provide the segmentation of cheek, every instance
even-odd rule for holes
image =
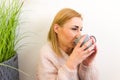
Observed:
[[[67,31],[63,34],[66,39],[71,41],[72,40],[74,39],[75,35],[74,33],[70,31]]]

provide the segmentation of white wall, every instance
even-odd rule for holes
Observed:
[[[23,12],[21,18],[22,22],[23,22],[21,26],[21,33],[25,32],[29,32],[25,34],[29,36],[30,37],[26,37],[23,41],[22,39],[22,43],[28,43],[27,45],[20,50],[18,51],[19,55],[19,68],[26,73],[30,75],[26,75],[21,72],[20,75],[20,80],[35,80],[35,74],[37,65],[37,61],[39,50],[46,40],[47,34],[48,31],[52,20],[56,13],[61,9],[65,7],[73,8],[74,9],[79,12],[83,14],[84,20],[84,25],[83,32],[86,33],[95,35],[97,39],[98,50],[98,54],[96,58],[96,62],[99,72],[100,80],[120,80],[120,75],[119,77],[120,71],[120,46],[120,33],[118,28],[120,27],[120,18],[119,14],[120,14],[119,4],[119,0],[25,0],[25,3],[23,8]]]

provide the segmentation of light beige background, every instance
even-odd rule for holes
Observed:
[[[99,72],[99,76],[100,80],[120,80],[120,75],[119,77],[120,71],[120,28],[119,30],[120,24],[120,17],[119,0],[25,0],[25,4],[24,4],[21,17],[21,21],[22,23],[20,27],[20,32],[21,34],[25,32],[27,33],[23,34],[29,36],[25,38],[20,42],[27,45],[23,46],[19,51],[18,49],[19,59],[19,66],[20,70],[24,71],[25,73],[20,72],[20,80],[36,80],[35,77],[38,60],[38,57],[39,51],[41,47],[46,41],[47,34],[51,23],[53,19],[53,18],[58,11],[63,8],[66,7],[72,8],[83,14],[84,22],[83,34],[84,33],[86,33],[95,35],[97,39],[98,50],[98,54],[96,58],[96,62]]]

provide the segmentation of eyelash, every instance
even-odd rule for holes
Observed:
[[[76,28],[72,28],[72,30],[78,30]]]
[[[76,28],[72,28],[72,30],[78,30]],[[82,29],[79,30],[82,31]]]

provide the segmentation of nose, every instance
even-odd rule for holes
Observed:
[[[76,38],[79,38],[81,36],[81,32],[79,30],[76,34]]]

